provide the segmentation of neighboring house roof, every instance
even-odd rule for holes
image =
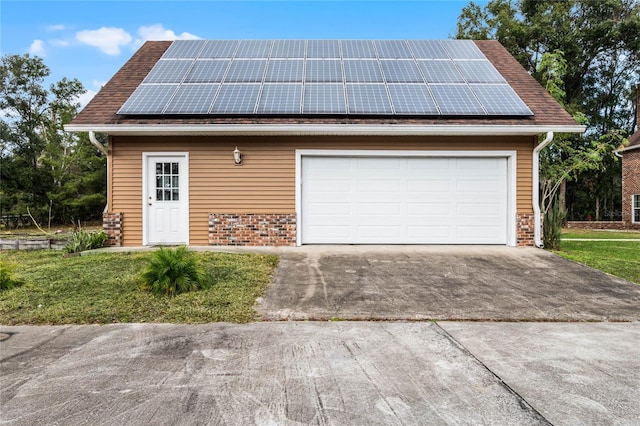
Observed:
[[[585,131],[504,48],[499,42],[491,40],[475,41],[477,46],[534,114],[533,116],[502,117],[498,116],[463,117],[439,116],[311,116],[307,115],[289,116],[226,116],[204,115],[198,116],[152,115],[144,116],[120,115],[116,113],[141,83],[172,42],[166,41],[153,41],[145,43],[65,129],[69,131],[95,131],[113,134],[210,134],[279,134],[284,133],[317,134],[472,134],[538,134],[546,131],[565,132],[580,132]]]
[[[639,130],[632,134],[628,140],[629,140],[629,144],[625,147],[617,151],[623,153],[630,150],[640,149],[640,130]]]

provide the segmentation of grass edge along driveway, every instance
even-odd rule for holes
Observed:
[[[182,294],[172,298],[154,296],[140,289],[137,276],[146,266],[151,253],[110,253],[64,258],[62,252],[50,250],[33,251],[2,251],[2,259],[16,265],[16,275],[24,283],[15,289],[0,291],[0,324],[10,325],[43,324],[89,324],[163,322],[170,323],[249,322],[256,318],[254,307],[256,299],[263,294],[266,285],[270,282],[273,271],[278,262],[278,256],[257,254],[236,254],[205,252],[193,252],[206,271],[213,276],[215,284],[208,289]]]
[[[640,232],[622,232],[595,230],[578,230],[571,229],[563,231],[563,238],[609,239],[618,241],[561,241],[560,250],[553,252],[563,257],[608,273],[640,285]],[[638,241],[620,241],[622,239],[635,239]]]

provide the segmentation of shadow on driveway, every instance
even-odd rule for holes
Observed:
[[[337,319],[360,320],[441,320],[506,321],[640,321],[640,286],[567,260],[540,249],[481,246],[306,246],[281,252],[281,260],[273,281],[258,308],[261,318],[268,320],[322,320]]]

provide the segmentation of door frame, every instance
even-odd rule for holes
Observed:
[[[148,169],[147,165],[150,158],[157,157],[184,157],[186,166],[184,171],[186,179],[184,179],[184,196],[180,196],[186,204],[186,215],[185,219],[186,225],[186,240],[184,244],[189,245],[190,226],[189,223],[190,208],[189,197],[189,152],[184,151],[182,152],[143,152],[142,156],[142,237],[144,246],[149,245],[149,207],[147,202],[149,194]],[[183,176],[181,171],[180,176]]]
[[[463,150],[457,151],[449,150],[329,150],[295,149],[295,203],[297,227],[296,236],[296,246],[301,246],[303,241],[302,228],[302,157],[413,157],[432,158],[437,157],[468,158],[472,157],[481,158],[506,158],[507,164],[507,246],[517,246],[517,234],[516,230],[517,198],[517,151],[513,150]]]

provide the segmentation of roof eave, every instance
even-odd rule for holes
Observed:
[[[257,136],[346,135],[361,136],[366,135],[389,136],[456,136],[501,135],[536,135],[547,132],[562,133],[583,133],[587,127],[578,125],[368,125],[338,124],[231,124],[189,125],[92,125],[88,124],[76,125],[71,124],[64,127],[65,131],[72,132],[87,132],[91,131],[118,136],[155,136],[170,135],[203,136],[211,135],[218,136]]]

